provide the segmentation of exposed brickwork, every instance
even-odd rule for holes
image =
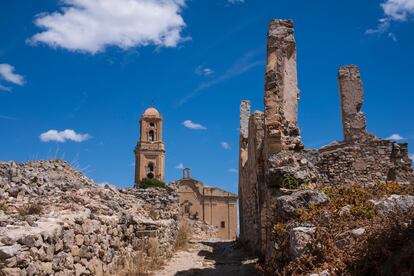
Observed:
[[[349,144],[347,143],[334,143],[323,148],[318,151],[318,160],[316,164],[321,175],[320,182],[333,185],[346,184],[357,184],[372,185],[379,181],[397,181],[404,184],[409,182],[413,175],[411,165],[411,161],[408,157],[408,145],[392,142],[391,141],[370,136],[370,137],[360,143]]]

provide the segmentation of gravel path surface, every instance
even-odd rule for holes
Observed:
[[[161,276],[171,276],[210,275],[229,275],[234,276],[243,275],[250,276],[259,275],[254,268],[258,258],[249,256],[239,247],[235,241],[192,241],[188,249],[184,251],[177,252],[171,260],[165,265],[163,269],[154,273],[154,275]]]

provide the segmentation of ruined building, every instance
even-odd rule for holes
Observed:
[[[140,138],[135,149],[135,185],[139,184],[143,178],[149,177],[164,181],[165,146],[162,140],[162,125],[163,119],[158,110],[153,107],[149,107],[143,114],[140,120]]]
[[[237,232],[237,195],[214,187],[207,186],[190,176],[190,169],[185,169],[183,178],[170,185],[178,187],[180,207],[182,215],[195,219],[201,220],[217,228],[217,234],[219,238],[231,240],[236,238]],[[140,138],[134,151],[136,159],[135,166],[135,185],[137,188],[143,178],[153,178],[163,181],[164,179],[165,146],[162,140],[162,127],[163,118],[157,109],[150,107],[142,115],[140,121]]]
[[[296,46],[294,35],[293,20],[272,20],[269,25],[268,36],[264,99],[265,112],[256,111],[251,113],[249,101],[242,101],[240,107],[239,196],[240,222],[240,238],[251,250],[263,255],[272,250],[271,233],[274,199],[281,194],[280,188],[297,188],[302,184],[333,185],[352,184],[371,185],[379,181],[397,181],[403,184],[413,182],[412,162],[408,156],[408,146],[404,143],[398,143],[379,138],[367,132],[365,115],[362,111],[363,101],[363,89],[359,68],[353,65],[340,67],[338,73],[344,140],[340,142],[334,142],[320,149],[304,149],[298,126],[298,108],[299,92],[297,80],[296,53]]]
[[[174,183],[178,189],[179,195],[179,202],[182,215],[186,216],[193,219],[199,219],[217,228],[217,237],[222,239],[229,240],[236,239],[237,231],[237,195],[214,187],[208,186],[195,179],[191,178],[190,169],[186,168],[183,173],[183,178]]]

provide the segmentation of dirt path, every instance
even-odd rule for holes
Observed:
[[[154,273],[154,275],[161,276],[168,276],[211,275],[229,275],[233,276],[244,275],[260,275],[255,272],[255,265],[258,260],[253,257],[248,257],[244,251],[233,241],[192,241],[188,250],[177,252],[174,256],[165,266],[162,270]]]

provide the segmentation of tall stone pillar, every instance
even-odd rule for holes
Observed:
[[[247,160],[247,149],[248,133],[248,129],[249,121],[251,110],[251,106],[250,101],[246,100],[243,100],[240,105],[240,157],[240,163],[243,167],[244,166]]]
[[[358,141],[366,136],[366,121],[365,114],[361,111],[363,103],[363,88],[359,68],[354,65],[348,65],[339,68],[338,73],[339,86],[341,105],[342,122],[344,139],[345,142],[353,142]]]
[[[299,92],[297,81],[296,46],[294,35],[293,20],[272,20],[269,25],[267,51],[267,60],[265,82],[265,95],[264,99],[265,113],[265,125],[266,129],[265,136],[265,152],[267,156],[278,153],[283,150],[298,150],[303,149],[299,130],[297,123]]]
[[[251,106],[250,101],[243,100],[240,105],[240,130],[239,153],[239,183],[238,187],[239,203],[239,213],[240,233],[240,237],[243,242],[244,236],[244,226],[243,215],[244,211],[243,198],[243,189],[246,185],[247,178],[246,177],[245,166],[248,159],[248,129],[249,121],[251,110]]]

